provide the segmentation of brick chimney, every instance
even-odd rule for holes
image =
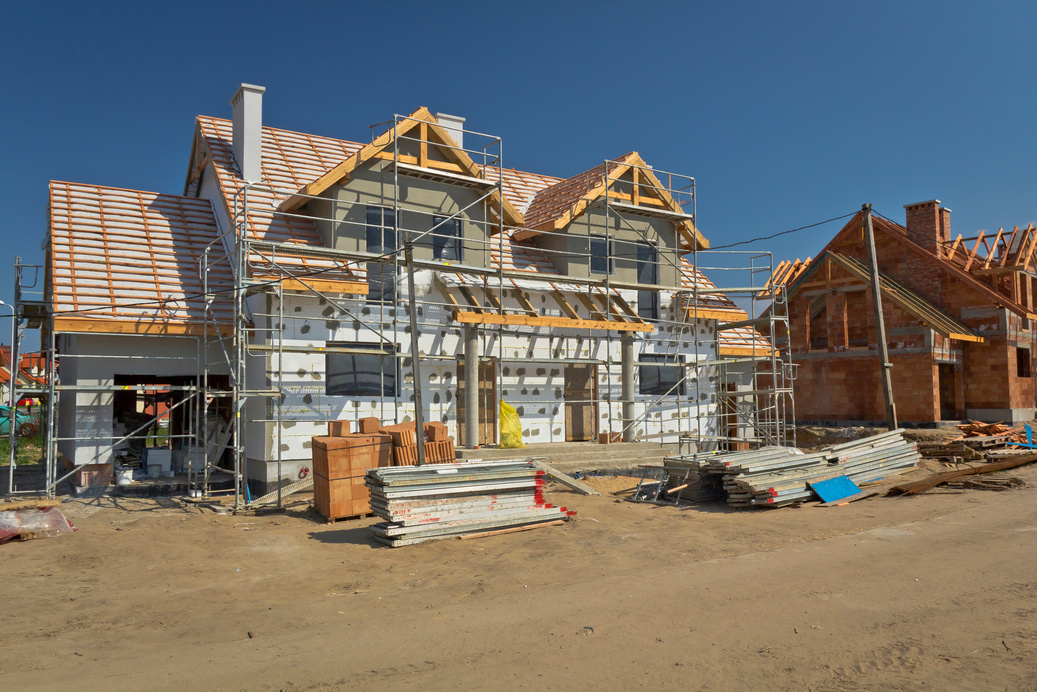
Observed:
[[[233,154],[240,170],[242,179],[252,182],[260,180],[262,171],[262,97],[265,87],[242,83],[230,103],[232,107],[232,144]]]
[[[940,207],[941,202],[936,199],[913,204],[905,205],[906,215],[906,228],[908,236],[915,242],[939,256],[943,256],[947,249],[941,245],[950,239],[950,210]]]

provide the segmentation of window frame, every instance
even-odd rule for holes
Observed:
[[[395,349],[391,344],[355,342],[327,342],[327,348],[365,348],[384,351],[385,355],[326,352],[325,357],[325,396],[339,396],[398,397],[400,389],[400,365]],[[370,359],[378,362],[378,368],[356,368],[359,359]],[[362,380],[361,376],[365,373],[377,375],[377,385]],[[391,374],[381,364],[386,359],[391,359],[393,366]],[[352,375],[352,382],[332,383],[333,378],[337,379]],[[348,360],[352,361],[353,367],[347,371],[343,363]]]
[[[378,205],[367,204],[365,214],[365,250],[370,253],[385,255],[397,251],[397,221],[395,208]],[[373,262],[367,262],[368,295],[366,299],[375,301],[394,300],[396,287],[393,266],[386,262]]]
[[[589,247],[588,249],[590,257],[589,270],[590,274],[611,275],[615,273],[614,240],[608,236],[590,234],[589,237]],[[595,253],[595,243],[600,243],[602,248],[603,252]],[[603,268],[595,268],[596,263],[607,262],[607,265]]]
[[[638,241],[636,252],[636,273],[637,282],[641,284],[642,264],[651,266],[652,281],[647,283],[658,285],[660,281],[659,249],[657,244],[646,241]],[[647,321],[658,321],[660,317],[660,299],[659,292],[655,290],[639,290],[637,300],[637,311],[640,318]],[[643,250],[651,250],[651,258],[643,256]]]
[[[679,360],[675,361],[665,354],[651,354],[645,353],[638,356],[638,393],[645,396],[686,395],[687,391],[687,384],[684,373],[685,364],[683,356],[678,356]],[[676,378],[664,380],[662,376],[664,372],[673,372],[675,370],[677,374]],[[652,380],[645,376],[650,373],[654,374],[654,387],[649,387],[647,383]],[[679,380],[679,386],[674,387]]]
[[[448,216],[434,215],[432,225],[436,230],[431,233],[432,239],[433,258],[445,261],[462,262],[464,251],[461,219],[456,216]],[[457,257],[444,257],[445,252],[452,247]],[[447,229],[452,230],[452,234],[442,233]]]

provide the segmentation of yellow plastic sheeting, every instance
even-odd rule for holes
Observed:
[[[512,406],[504,401],[500,399],[499,412],[500,432],[499,447],[508,449],[515,448],[523,448],[526,446],[522,440],[522,429],[520,419],[516,409]]]

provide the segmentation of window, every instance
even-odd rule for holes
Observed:
[[[354,348],[375,351],[384,351],[385,355],[370,353],[326,353],[326,394],[332,396],[379,396],[383,395],[393,397],[397,396],[397,361],[391,346],[379,344],[328,342],[328,348]]]
[[[395,210],[391,208],[368,206],[366,210],[366,252],[389,255],[396,251],[396,231]],[[394,267],[391,262],[368,262],[367,266],[369,293],[368,300],[393,300],[395,296],[395,280]]]
[[[461,262],[462,258],[462,244],[460,219],[452,217],[433,216],[433,258],[438,259]]]
[[[655,246],[646,242],[639,242],[637,246],[637,283],[644,284],[659,284],[658,267],[658,254]],[[659,292],[650,290],[639,290],[637,296],[638,316],[646,320],[659,320]]]
[[[590,236],[590,272],[596,274],[612,274],[614,270],[613,249],[612,242],[601,236]]]
[[[683,377],[683,358],[675,361],[674,358],[661,354],[642,354],[639,359],[639,363],[659,363],[655,365],[639,364],[639,393],[645,395],[654,395],[679,394],[683,396],[686,392]]]
[[[827,305],[825,296],[819,296],[809,303],[808,312],[808,316],[809,346],[810,350],[825,350],[828,346],[828,318],[826,309]]]
[[[1017,347],[1017,377],[1031,377],[1031,362],[1030,349],[1025,347]]]

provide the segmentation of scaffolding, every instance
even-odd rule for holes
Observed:
[[[286,430],[303,426],[311,433],[334,419],[359,419],[364,412],[397,422],[445,413],[477,417],[457,396],[467,363],[462,347],[473,337],[484,346],[476,364],[479,381],[489,376],[493,400],[514,399],[556,422],[560,407],[582,406],[594,432],[629,441],[666,440],[704,452],[794,444],[793,365],[767,339],[787,329],[787,304],[781,289],[757,280],[773,270],[770,253],[747,253],[748,286],[719,289],[700,273],[700,263],[694,178],[653,169],[634,154],[601,163],[602,193],[584,206],[590,211],[584,247],[573,246],[577,236],[560,228],[516,226],[509,196],[530,202],[539,190],[564,181],[542,177],[532,181],[504,168],[501,138],[463,129],[463,145],[447,143],[430,123],[399,115],[386,125],[391,144],[372,157],[380,195],[328,196],[282,185],[239,181],[232,198],[231,226],[207,246],[198,263],[205,308],[204,325],[196,340],[196,381],[180,385],[184,424],[180,427],[190,488],[203,494],[232,493],[236,507],[253,502],[248,483],[250,463],[275,464],[280,506]],[[60,353],[48,295],[29,300],[21,288],[24,266],[19,264],[15,311],[43,330],[47,365],[47,494],[77,470],[58,475],[55,444],[65,441],[104,443],[97,456],[112,452],[132,436],[55,436],[56,396],[83,390],[60,384],[58,363],[78,356]],[[338,356],[378,356],[378,395],[330,404],[327,383],[296,363]],[[470,190],[468,202],[438,212],[409,202],[404,180]],[[264,224],[313,224],[323,236],[323,245],[280,241],[261,232]],[[569,366],[586,367],[587,381],[577,397],[563,396],[557,375]],[[737,356],[724,357],[722,332],[747,334]],[[670,247],[646,231],[659,221],[679,231]],[[304,336],[315,321],[323,334],[335,335],[343,322],[351,323],[352,338]],[[519,381],[534,374],[552,383],[553,397]],[[637,369],[656,377],[655,388],[634,390]],[[635,281],[614,279],[617,264],[635,268]],[[229,265],[234,284],[227,288],[214,276]],[[212,480],[217,473],[231,475],[230,487],[221,491]],[[250,438],[263,442],[258,458],[249,459]],[[229,294],[233,306],[230,317],[216,307]],[[432,148],[448,151],[444,162],[428,156]],[[380,208],[378,224],[359,211]],[[742,310],[730,296],[744,296],[749,308]],[[471,161],[472,169],[446,164],[455,160]],[[140,384],[134,390],[149,394],[158,386]],[[113,393],[115,386],[90,391]]]

